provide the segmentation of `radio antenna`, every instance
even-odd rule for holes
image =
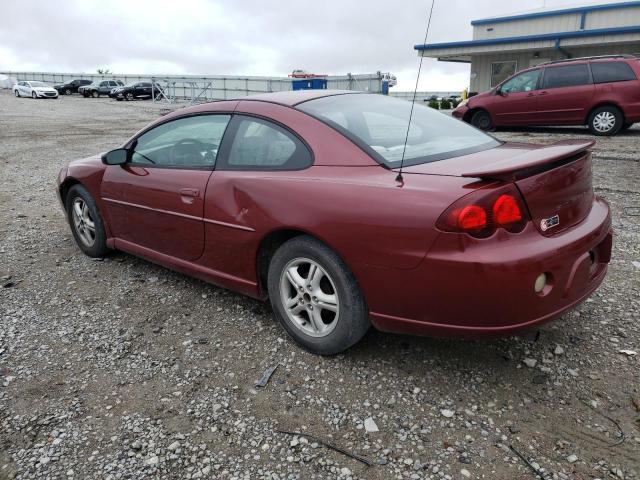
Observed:
[[[420,58],[419,67],[417,75],[415,87],[413,95],[409,118],[402,154],[399,172],[396,178],[396,182],[402,182],[403,180],[402,172],[408,139],[416,97],[420,75],[423,61],[424,57],[421,52]],[[423,45],[426,44],[433,11],[435,0],[432,0],[431,5],[428,16],[427,25]]]

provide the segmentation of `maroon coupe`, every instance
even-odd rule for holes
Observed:
[[[324,90],[274,93],[184,108],[157,120],[133,136],[121,149],[71,163],[59,173],[58,191],[77,244],[87,255],[97,257],[114,248],[259,299],[269,298],[279,321],[293,338],[310,351],[325,354],[339,353],[357,342],[372,325],[383,331],[428,335],[506,334],[550,320],[588,297],[604,279],[613,244],[609,206],[592,192],[590,141],[564,141],[548,146],[503,143],[462,122],[417,104],[405,146],[410,103],[374,94]]]

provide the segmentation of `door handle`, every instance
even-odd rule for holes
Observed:
[[[548,93],[547,91],[543,91],[538,94],[540,95],[547,95]]]
[[[199,193],[199,189],[187,188],[183,188],[179,191],[181,196],[192,197],[198,197]]]

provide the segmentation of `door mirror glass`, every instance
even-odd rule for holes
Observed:
[[[125,149],[118,149],[110,151],[102,156],[102,162],[107,165],[122,165],[126,163],[128,158],[128,151]]]

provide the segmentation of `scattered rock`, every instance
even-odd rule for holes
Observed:
[[[370,433],[374,433],[379,431],[378,427],[373,418],[369,417],[364,420],[364,425],[366,432]]]

